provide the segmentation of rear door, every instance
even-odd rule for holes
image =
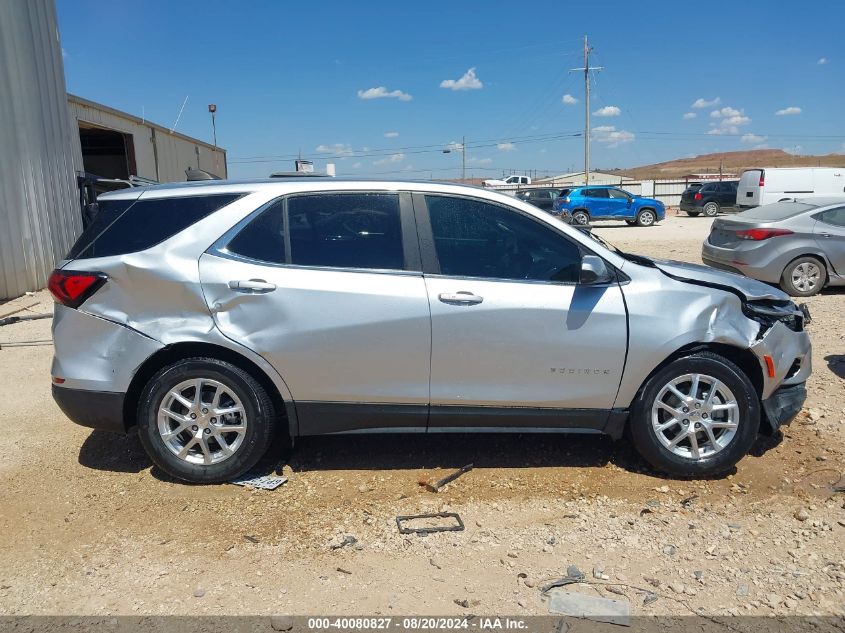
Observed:
[[[845,206],[828,210],[814,216],[817,221],[814,228],[814,233],[816,241],[829,260],[837,275],[845,276]]]
[[[471,426],[548,427],[601,426],[613,405],[625,357],[627,336],[626,311],[618,283],[590,287],[578,284],[582,247],[565,235],[517,209],[469,197],[434,194],[414,194],[414,205],[418,220],[432,319],[430,428]]]
[[[761,205],[762,193],[762,188],[760,184],[764,180],[765,172],[761,169],[751,169],[743,172],[739,182],[736,201],[738,207],[755,207]]]
[[[409,194],[382,192],[351,192],[291,195],[266,205],[223,237],[200,260],[200,275],[206,299],[216,324],[225,335],[260,354],[277,369],[293,394],[302,435],[383,427],[425,427],[429,396],[430,314],[426,289],[419,265],[419,255]]]

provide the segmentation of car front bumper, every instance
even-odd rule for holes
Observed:
[[[763,378],[762,400],[769,399],[780,387],[787,387],[805,383],[812,371],[812,352],[809,334],[804,330],[797,332],[777,321],[765,334],[750,346],[750,350],[757,357],[761,367]]]
[[[52,388],[52,394],[55,401],[66,416],[75,423],[87,427],[117,433],[125,434],[127,430],[124,414],[125,393],[94,391],[61,387],[54,384]]]
[[[783,425],[788,424],[800,411],[807,397],[806,385],[803,383],[793,385],[783,386],[778,389],[768,398],[762,401],[764,416],[769,425],[769,429],[773,434]]]

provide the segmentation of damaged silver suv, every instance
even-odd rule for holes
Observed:
[[[192,482],[222,482],[249,471],[269,448],[273,438],[356,432],[576,431],[622,436],[625,429],[643,457],[657,469],[676,476],[705,476],[727,471],[746,454],[759,432],[771,433],[797,413],[806,397],[805,382],[811,371],[811,344],[804,327],[808,314],[778,290],[754,280],[700,266],[651,259],[623,253],[514,198],[490,190],[436,183],[294,179],[252,182],[203,182],[126,190],[99,197],[99,214],[51,276],[49,286],[55,298],[53,397],[71,420],[86,426],[124,433],[135,428],[152,461],[168,474]]]

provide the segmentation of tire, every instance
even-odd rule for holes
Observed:
[[[712,201],[705,204],[703,208],[703,212],[706,217],[716,217],[720,211],[720,207],[718,203]]]
[[[698,217],[700,214],[700,212],[696,211],[686,211],[687,215],[691,217]]]
[[[709,352],[699,352],[673,361],[655,373],[645,384],[632,405],[629,425],[630,437],[641,456],[657,469],[673,476],[688,477],[706,477],[725,473],[747,454],[758,434],[760,423],[760,399],[747,375],[728,359]],[[713,380],[717,381],[715,399],[719,401],[716,406],[735,402],[735,406],[714,412],[707,403],[707,394],[713,384]],[[699,378],[696,391],[697,399],[683,402],[667,388],[674,381],[681,395],[692,395],[693,379],[696,374]],[[657,403],[658,399],[672,407],[680,418]],[[709,424],[720,424],[711,428],[713,436],[709,437],[706,429]],[[684,437],[673,447],[668,446],[679,437]],[[687,412],[682,411],[684,403],[690,405]],[[669,425],[663,430],[658,429],[658,424]],[[726,424],[736,424],[735,428],[726,428]],[[701,408],[692,406],[694,402]]]
[[[586,211],[582,210],[577,210],[572,213],[572,224],[581,225],[588,225],[590,220],[590,216]]]
[[[163,369],[152,377],[143,390],[138,407],[138,427],[141,443],[153,462],[165,473],[187,482],[205,484],[226,482],[245,473],[259,461],[272,442],[276,416],[272,400],[264,389],[253,376],[232,364],[212,358],[188,358]],[[216,395],[219,410],[228,409],[226,413],[214,415],[212,403]],[[200,381],[200,399],[196,399],[196,381]],[[181,449],[186,452],[182,458],[176,453]]]
[[[643,209],[638,212],[635,223],[636,222],[636,226],[647,227],[653,226],[657,220],[656,212],[651,209]]]
[[[822,261],[814,257],[807,256],[798,258],[787,265],[782,274],[780,286],[786,292],[792,296],[805,297],[817,294],[825,286],[827,279],[827,273],[825,265]]]

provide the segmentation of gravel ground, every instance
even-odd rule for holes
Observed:
[[[49,397],[50,346],[46,345],[0,349],[1,418],[6,445],[0,467],[0,614],[454,614],[481,613],[546,614],[549,608],[538,587],[576,565],[587,577],[575,590],[630,601],[633,614],[845,615],[845,498],[832,487],[841,477],[845,413],[845,291],[831,290],[809,300],[815,365],[807,407],[780,438],[762,438],[731,476],[705,481],[667,481],[646,468],[626,442],[583,436],[472,436],[390,437],[310,438],[300,442],[283,471],[291,480],[275,492],[255,491],[231,485],[198,487],[178,484],[151,467],[136,438],[111,436],[72,425]],[[602,225],[597,232],[626,251],[697,262],[710,220],[673,216],[654,228]],[[419,536],[398,534],[394,516],[445,510],[461,513],[466,531]],[[0,327],[0,343],[49,339],[49,320]],[[471,462],[476,468],[434,495],[417,482]],[[0,305],[0,316],[31,303],[30,312],[50,310],[50,298],[43,292]],[[356,540],[340,548],[347,534]]]

